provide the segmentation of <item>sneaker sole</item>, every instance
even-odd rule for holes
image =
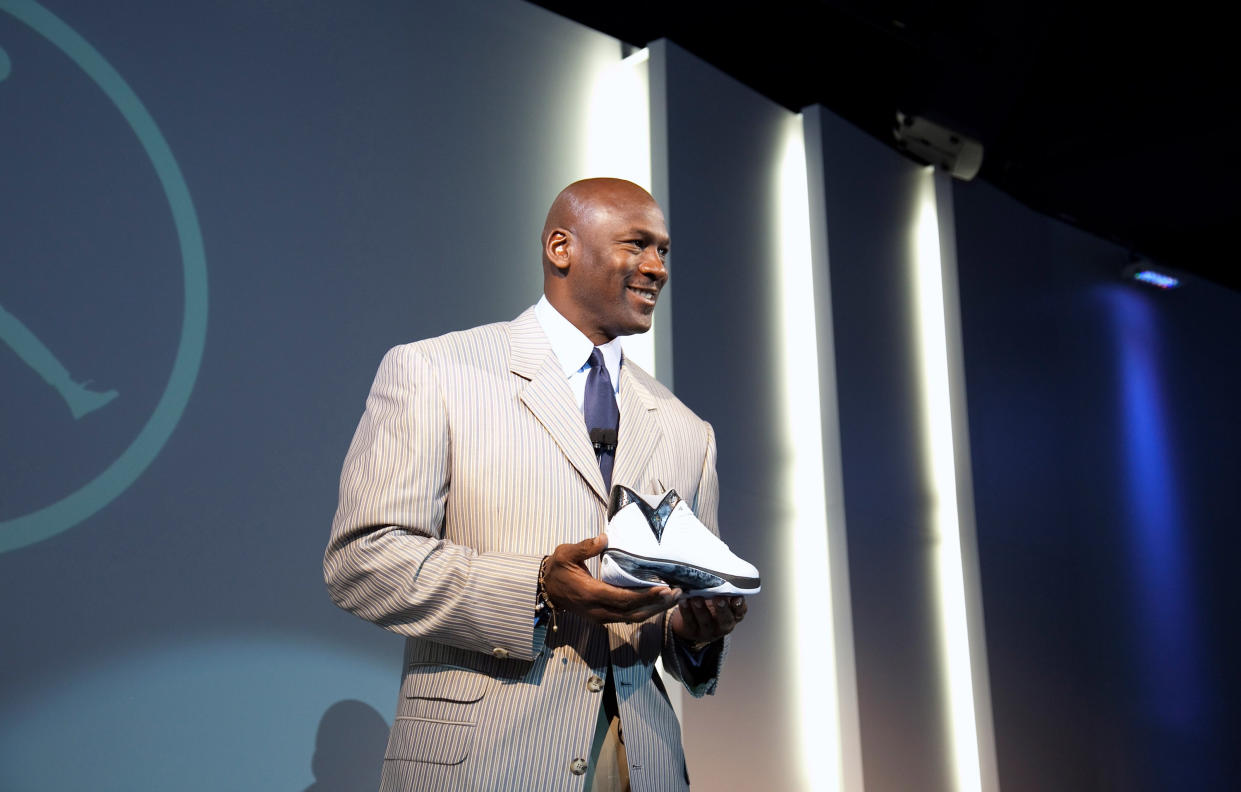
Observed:
[[[759,579],[730,575],[678,562],[639,556],[616,550],[606,550],[603,554],[603,577],[605,581],[626,587],[650,587],[665,585],[683,590],[682,598],[707,595],[739,595],[746,596],[758,593],[761,587]]]

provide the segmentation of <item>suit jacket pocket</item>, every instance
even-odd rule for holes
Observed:
[[[498,682],[492,677],[464,667],[424,663],[415,663],[408,669],[402,687],[402,696],[396,720],[393,726],[385,758],[450,765],[459,764],[468,757],[483,700]]]

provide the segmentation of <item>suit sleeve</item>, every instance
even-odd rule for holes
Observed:
[[[699,665],[695,667],[688,662],[670,625],[669,613],[664,614],[662,659],[665,670],[683,683],[694,698],[714,693],[731,638],[727,636],[708,646]],[[719,490],[716,468],[716,448],[714,432],[710,424],[704,422],[706,434],[706,449],[693,506],[694,513],[702,523],[718,536],[718,512]]]
[[[541,557],[479,552],[443,539],[451,441],[444,398],[434,366],[414,344],[391,349],[381,363],[342,470],[338,506],[324,560],[324,576],[332,598],[340,607],[394,632],[493,655],[531,660],[542,649],[546,627],[534,625],[537,578]]]

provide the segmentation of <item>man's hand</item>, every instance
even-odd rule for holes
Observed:
[[[700,645],[713,642],[731,632],[746,615],[747,606],[745,597],[717,597],[709,599],[701,597],[693,597],[681,603],[670,615],[672,631],[683,641],[691,645]]]
[[[630,589],[612,586],[594,578],[586,567],[585,560],[603,553],[607,546],[607,536],[602,535],[574,544],[560,544],[544,563],[544,591],[557,609],[573,611],[599,622],[640,622],[673,606],[681,590],[661,586],[644,589]]]

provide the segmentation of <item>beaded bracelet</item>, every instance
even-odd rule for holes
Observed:
[[[540,565],[537,586],[537,596],[539,601],[538,608],[545,608],[550,615],[551,621],[551,628],[554,633],[558,630],[556,619],[556,609],[546,592],[545,584],[546,564],[550,556],[544,556]]]

